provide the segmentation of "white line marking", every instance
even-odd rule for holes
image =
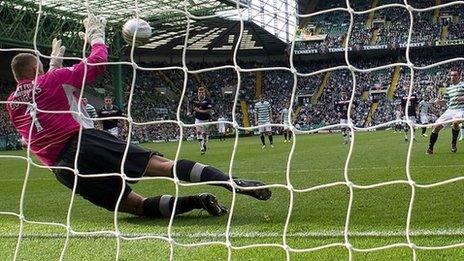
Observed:
[[[376,170],[389,169],[387,170],[396,169],[405,169],[405,166],[373,166],[371,167],[352,167],[348,169],[348,171],[365,170]],[[296,170],[291,170],[291,173],[299,173],[333,171],[343,171],[345,168],[314,168],[316,169]],[[421,165],[409,166],[412,168],[417,168],[424,169],[431,168],[429,169],[441,168],[464,167],[464,164],[453,164],[451,165]],[[280,173],[285,173],[284,169],[281,171],[238,171],[234,173],[261,174]],[[5,182],[12,182],[19,181],[23,182],[25,179],[17,178],[0,179],[0,181]],[[49,178],[30,178],[29,181],[40,181],[55,180],[54,176]]]
[[[454,229],[431,229],[415,230],[411,232],[410,236],[442,236],[446,237],[455,236],[464,236],[464,229],[460,228]],[[315,238],[338,237],[344,237],[343,228],[338,231],[334,230],[326,231],[300,232],[288,233],[286,237],[293,238]],[[354,231],[349,233],[349,237],[401,237],[406,235],[405,231],[394,230],[386,231],[364,231],[358,232]],[[281,238],[283,233],[276,232],[235,232],[230,235],[231,238]],[[197,233],[173,233],[173,238],[189,238],[193,239],[200,238],[212,238],[225,237],[225,233],[211,232],[201,232]],[[63,238],[67,235],[64,233],[24,233],[22,237],[37,238]],[[113,233],[95,231],[90,234],[86,234],[72,235],[72,237],[79,238],[100,238],[115,237]],[[167,234],[145,233],[121,233],[122,236],[131,238],[142,237],[167,237]],[[12,233],[8,233],[4,234],[0,234],[0,238],[15,238],[19,235]]]

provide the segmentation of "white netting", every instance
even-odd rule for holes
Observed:
[[[120,257],[121,240],[159,239],[168,242],[170,246],[170,259],[173,259],[175,246],[191,247],[209,245],[222,245],[228,248],[228,260],[232,259],[232,250],[266,247],[275,247],[284,249],[288,261],[292,252],[307,252],[336,247],[346,247],[351,261],[354,252],[370,252],[399,247],[407,247],[411,249],[414,261],[416,257],[416,250],[435,250],[462,247],[464,243],[439,246],[426,246],[416,245],[411,238],[412,233],[410,228],[416,188],[429,188],[459,181],[464,180],[464,177],[458,177],[440,182],[428,184],[417,184],[410,175],[410,164],[413,141],[411,130],[411,134],[406,163],[406,173],[407,179],[384,182],[366,186],[354,184],[350,179],[348,168],[355,143],[355,130],[360,129],[350,123],[346,125],[334,125],[310,131],[298,131],[293,125],[291,129],[294,141],[288,159],[286,170],[286,184],[272,184],[265,186],[271,188],[284,188],[289,191],[290,197],[288,212],[281,244],[253,244],[242,246],[234,246],[231,242],[231,224],[236,202],[236,193],[232,192],[232,202],[229,213],[225,235],[225,241],[219,241],[190,244],[184,244],[177,242],[173,237],[173,227],[174,215],[170,217],[167,236],[144,235],[126,236],[119,230],[118,211],[114,213],[114,230],[110,231],[80,232],[74,231],[71,225],[71,217],[77,181],[74,186],[65,224],[33,221],[27,220],[24,214],[24,202],[26,189],[32,166],[46,168],[33,162],[29,144],[26,157],[4,155],[0,155],[1,158],[27,160],[27,170],[23,185],[19,206],[19,213],[7,212],[0,212],[0,215],[7,215],[17,217],[20,222],[19,232],[14,259],[18,258],[21,243],[24,235],[23,231],[25,223],[40,224],[61,227],[67,229],[67,234],[60,258],[64,259],[71,236],[113,236],[117,239],[116,260]],[[206,16],[198,17],[188,11],[186,0],[184,10],[176,9],[161,11],[182,13],[187,18],[187,29],[182,56],[182,67],[176,66],[160,68],[145,68],[138,65],[134,58],[134,46],[130,54],[130,62],[108,62],[103,64],[109,65],[122,64],[132,66],[134,72],[129,97],[127,117],[118,117],[129,122],[128,141],[130,141],[131,131],[134,125],[143,125],[165,123],[173,123],[178,125],[180,130],[180,138],[175,160],[179,157],[182,141],[184,127],[191,127],[196,125],[184,124],[180,119],[182,101],[179,104],[176,121],[156,121],[140,123],[135,123],[131,116],[131,106],[137,70],[153,71],[177,69],[184,71],[184,77],[182,97],[184,97],[187,86],[187,73],[198,73],[222,69],[232,69],[236,71],[238,80],[232,115],[233,119],[224,123],[232,124],[235,129],[235,140],[228,173],[231,175],[238,143],[239,130],[251,130],[239,126],[235,114],[241,82],[241,73],[261,71],[284,70],[293,74],[294,79],[291,104],[295,104],[295,96],[297,85],[297,77],[306,77],[330,71],[345,69],[350,70],[353,84],[350,107],[352,107],[356,85],[356,72],[370,72],[398,66],[408,67],[411,73],[409,96],[414,86],[414,70],[422,70],[457,61],[464,61],[462,57],[443,61],[422,67],[416,66],[410,60],[410,46],[415,12],[424,12],[450,6],[464,3],[460,1],[419,9],[412,6],[405,0],[403,4],[390,4],[363,11],[356,11],[351,8],[350,1],[346,0],[347,8],[335,8],[310,14],[289,13],[282,11],[277,13],[305,18],[337,11],[347,12],[350,16],[350,24],[345,43],[345,59],[346,65],[329,68],[309,73],[299,73],[294,65],[293,58],[295,43],[293,39],[289,60],[291,67],[281,67],[246,69],[240,67],[237,60],[239,44],[235,46],[233,57],[233,66],[216,67],[200,70],[189,70],[186,61],[187,44],[192,19],[198,20],[211,18],[216,16]],[[350,219],[352,210],[354,189],[371,189],[396,184],[406,184],[410,186],[411,196],[407,216],[405,234],[407,242],[387,245],[374,248],[354,248],[350,242]],[[409,14],[410,24],[406,54],[406,63],[397,63],[366,69],[357,68],[351,64],[348,54],[348,43],[353,27],[355,15],[367,14],[369,12],[392,7],[404,8]],[[295,194],[318,190],[344,184],[349,190],[349,202],[346,214],[344,233],[344,242],[329,244],[311,248],[299,249],[291,248],[287,243],[287,234],[293,207]],[[295,189],[291,183],[290,174],[290,169],[297,138],[296,134],[317,132],[323,129],[330,129],[344,126],[350,128],[352,139],[344,169],[344,182],[337,182],[301,189]],[[39,51],[37,47],[37,34],[42,12],[42,1],[37,1],[38,12],[34,37],[33,41],[34,49],[15,48],[7,49],[0,49],[3,52],[33,52],[39,57],[50,58]],[[155,177],[145,177],[136,180],[168,180],[174,182],[177,198],[180,186],[196,186],[206,184],[217,184],[221,182],[207,182],[191,184],[180,183],[175,174],[175,178]],[[86,177],[103,176],[116,176],[126,180],[134,180],[124,175],[124,165],[121,165],[121,173],[113,173],[93,175],[86,175]],[[16,102],[14,103],[31,105],[40,113],[65,113],[57,111],[45,111],[37,107],[33,96],[33,104]],[[85,42],[81,59],[68,57],[64,59],[85,61],[85,54],[88,43]],[[405,122],[412,131],[414,126],[433,126],[432,124],[426,125],[414,125],[407,116]],[[134,11],[135,17],[139,17],[138,1],[134,0]],[[382,125],[362,129],[367,130],[389,125],[398,121],[391,121]],[[243,37],[244,23],[241,19],[239,43]],[[80,117],[84,117],[80,107],[78,112],[66,111]],[[75,182],[79,175],[77,169],[68,169],[75,173]],[[119,205],[125,185],[125,181],[117,204]],[[85,85],[83,80],[80,98],[81,100]],[[127,155],[128,145],[123,159],[124,163]],[[87,0],[87,9],[90,14],[89,0]],[[283,127],[283,124],[270,124],[274,126]],[[80,146],[81,135],[79,135],[78,150]],[[237,0],[237,11],[241,3]],[[233,182],[229,181],[230,185],[237,187]],[[352,110],[348,109],[349,118]],[[77,155],[75,161],[77,167]],[[207,123],[214,124],[219,122]]]

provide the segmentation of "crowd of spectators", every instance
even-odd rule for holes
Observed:
[[[6,110],[6,107],[3,103],[0,108],[0,150],[5,149],[11,150],[12,149],[17,149],[21,148],[20,136],[15,130],[15,129],[9,118],[8,114]],[[0,80],[0,101],[6,101],[9,95],[14,89],[15,84],[13,82]]]
[[[381,45],[397,46],[399,44],[406,44],[407,42],[411,21],[409,11],[402,7],[390,7],[374,11],[370,25],[367,24],[369,20],[369,14],[358,14],[354,15],[353,26],[348,44],[353,48],[360,48],[360,46]],[[440,9],[438,16],[436,16],[434,10],[423,12],[413,12],[413,29],[411,42],[416,43],[424,43],[431,46],[436,40],[450,40],[463,39],[464,20],[462,16],[464,7],[460,6],[454,6]],[[325,39],[318,41],[297,41],[295,49],[317,49],[324,52],[328,48],[339,48],[344,46],[350,23],[350,17],[347,12],[339,11],[326,13],[301,21],[305,25],[298,30],[307,34],[321,35],[325,35]],[[341,1],[323,1],[315,10],[319,11],[337,7],[346,7],[344,4],[336,3]],[[357,10],[366,10],[370,8],[370,1],[352,1],[351,7]],[[435,5],[434,1],[408,1],[409,4],[416,8],[423,8]],[[392,0],[379,1],[379,6],[389,4],[404,4],[404,1]],[[448,35],[441,35],[444,30],[448,30]],[[441,19],[441,17],[451,17],[447,19]]]
[[[147,142],[176,140],[180,138],[180,126],[176,123],[160,123],[160,121],[176,121],[178,108],[180,107],[180,120],[188,125],[193,123],[191,100],[196,96],[197,89],[201,86],[206,87],[215,104],[213,120],[224,117],[231,122],[239,78],[240,86],[234,116],[239,126],[254,126],[254,105],[258,98],[258,92],[263,93],[272,106],[273,114],[273,123],[281,123],[281,111],[291,99],[294,83],[294,74],[285,70],[264,70],[260,72],[241,72],[239,77],[234,69],[219,69],[196,73],[187,73],[186,89],[183,94],[185,73],[180,69],[160,70],[137,70],[133,87],[132,67],[124,71],[122,79],[123,96],[122,105],[124,113],[133,120],[131,138],[137,142]],[[345,69],[332,71],[324,89],[315,103],[313,98],[326,77],[325,73],[306,77],[297,76],[296,98],[292,108],[300,112],[295,116],[294,123],[299,129],[307,129],[339,123],[339,117],[334,107],[334,101],[339,100],[342,90],[352,94],[353,82],[351,71]],[[409,86],[411,73],[406,67],[401,70],[393,99],[388,99],[386,93],[390,87],[394,72],[394,68],[368,73],[356,73],[356,85],[354,91],[355,106],[353,106],[352,120],[355,125],[361,127],[376,125],[393,120],[401,98],[405,93],[405,86]],[[366,26],[369,14],[358,14],[354,16],[354,22],[349,45],[387,44],[396,46],[407,41],[410,20],[409,13],[405,8],[394,7],[375,11],[372,26]],[[414,12],[413,41],[433,42],[442,37],[442,29],[446,27],[448,40],[463,39],[464,25],[462,18],[464,6],[441,8],[439,14],[450,18],[438,20],[434,11],[422,12]],[[343,47],[349,25],[349,13],[341,11],[337,11],[308,18],[313,30],[327,35],[326,40],[318,43],[301,42],[299,48],[315,48],[322,49]],[[440,87],[446,86],[450,64],[431,69],[414,71],[414,89],[421,98],[431,100],[436,98]],[[116,91],[110,71],[99,79],[91,86],[87,86],[84,93],[98,110],[103,104],[103,97],[114,94]],[[0,113],[0,147],[5,146],[2,137],[7,137],[6,146],[11,148],[16,147],[19,137],[9,120],[5,108]],[[299,72],[309,72],[338,65],[336,61],[322,62],[304,62],[296,65]],[[346,7],[344,1],[328,0],[321,1],[316,11],[339,7]],[[0,97],[3,102],[15,84],[11,82],[0,82]],[[435,0],[409,0],[409,4],[416,8],[425,8],[435,4]],[[378,66],[380,62],[373,59],[366,61],[354,61],[356,67],[363,68]],[[351,7],[357,10],[365,10],[370,8],[370,1],[351,1]],[[183,127],[183,137],[191,139],[195,136],[194,127]],[[249,64],[243,68],[276,67],[280,64]],[[128,131],[127,121],[121,121],[122,138],[126,138]],[[214,67],[214,64],[197,64],[188,68],[193,70],[201,68]],[[380,0],[379,5],[399,3],[403,4],[403,0]],[[142,67],[167,67],[162,64],[149,64]],[[375,113],[370,113],[373,103],[379,103]],[[440,112],[440,108],[433,107],[432,112],[436,117]],[[429,60],[423,59],[414,63],[430,64]],[[247,106],[247,111],[242,111],[241,101]],[[246,113],[250,122],[244,122]],[[378,35],[377,39],[373,39],[374,32]],[[464,68],[460,62],[457,67]],[[397,58],[389,62],[398,62]]]
[[[180,126],[176,123],[159,123],[165,120],[175,120],[183,83],[183,71],[165,71],[166,77],[155,71],[138,71],[133,91],[130,116],[136,124],[132,125],[132,140],[138,142],[147,142],[176,140],[180,138]],[[354,97],[354,103],[351,119],[356,126],[363,127],[384,123],[395,119],[395,111],[399,106],[401,97],[405,94],[405,88],[410,86],[410,70],[405,67],[401,69],[393,99],[388,99],[386,94],[393,80],[394,68],[390,68],[367,73],[356,72],[356,83]],[[325,73],[305,77],[297,76],[296,98],[292,108],[299,111],[294,120],[295,126],[303,130],[340,123],[340,115],[335,111],[334,102],[340,99],[340,94],[343,90],[351,95],[353,88],[353,81],[351,71],[344,69],[331,72],[325,87],[315,103],[311,99],[324,81]],[[262,70],[259,77],[257,72],[245,72],[240,75],[241,82],[236,111],[236,121],[241,126],[254,126],[254,105],[258,98],[257,78],[261,78],[261,91],[272,106],[273,114],[272,123],[281,123],[281,112],[290,100],[294,84],[294,74],[285,70]],[[236,89],[238,81],[236,71],[232,69],[219,69],[188,76],[186,93],[181,108],[181,120],[185,123],[193,123],[191,108],[188,101],[196,96],[196,90],[201,86],[206,86],[210,96],[215,104],[213,121],[223,116],[231,122]],[[462,61],[425,70],[416,70],[414,76],[414,89],[418,96],[427,100],[436,99],[439,89],[447,85],[447,76],[451,67],[464,68]],[[17,135],[8,118],[6,111],[2,110],[0,114],[0,136]],[[132,81],[132,77],[124,77],[125,96],[123,106],[126,115]],[[94,85],[86,88],[100,88],[112,91],[112,86],[103,86],[112,82],[105,77]],[[378,66],[379,61],[358,61],[357,67],[365,68]],[[249,123],[243,123],[244,113],[239,101],[245,101],[248,106]],[[183,137],[193,139],[195,134],[193,127],[183,127]],[[128,124],[121,120],[122,138],[127,138]],[[423,65],[431,63],[427,59],[417,60],[416,65]],[[369,114],[374,101],[379,104],[375,113]],[[6,91],[13,88],[2,87],[2,100],[6,100]],[[432,112],[437,118],[441,108],[433,108]],[[311,71],[315,65],[307,65],[304,71]],[[103,104],[95,104],[97,111]],[[325,67],[333,67],[328,61]],[[395,58],[389,62],[397,62]]]

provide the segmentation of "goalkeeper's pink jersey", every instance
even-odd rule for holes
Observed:
[[[31,142],[31,150],[43,164],[50,166],[54,164],[68,140],[78,132],[81,124],[85,128],[93,128],[93,123],[91,120],[79,119],[77,114],[67,113],[48,113],[36,111],[32,105],[32,91],[35,90],[35,100],[38,109],[49,111],[78,111],[78,100],[84,77],[85,69],[85,63],[81,62],[71,67],[60,68],[52,70],[38,77],[36,82],[30,80],[26,80],[18,82],[15,92],[11,93],[8,99],[11,102],[26,102],[29,104],[8,103],[7,108],[11,121],[24,140],[29,142],[29,132],[33,123],[30,144]],[[108,54],[107,47],[103,44],[94,44],[90,55],[87,59],[87,63],[99,63],[106,62]],[[96,77],[104,72],[105,66],[101,65],[95,66],[87,65],[86,82],[88,84],[92,82]],[[86,113],[86,109],[82,107],[81,112]]]

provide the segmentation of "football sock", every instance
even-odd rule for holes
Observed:
[[[268,139],[269,139],[271,146],[273,143],[273,136],[271,133],[269,136],[268,134]]]
[[[433,150],[434,145],[436,142],[438,138],[438,134],[439,133],[431,132],[429,144],[429,149],[432,150]]]
[[[284,135],[284,139],[287,140],[287,132],[285,130]]]
[[[264,146],[265,144],[265,138],[263,132],[260,136],[261,141]]]
[[[168,195],[162,195],[164,196],[152,197],[148,198],[143,201],[143,215],[147,217],[154,218],[168,218],[171,216],[173,208],[175,197]],[[188,212],[194,209],[201,209],[202,205],[200,201],[198,196],[186,196],[184,197],[178,197],[175,211],[175,215],[177,215]]]
[[[200,147],[201,150],[203,147],[203,136],[201,134],[197,134],[197,139],[199,143]]]
[[[460,130],[459,128],[457,129],[452,128],[452,144],[455,146],[456,145]]]
[[[194,182],[217,181],[229,181],[229,176],[225,174],[221,171],[213,167],[196,162],[188,160],[178,160],[176,164],[177,169],[177,176],[180,180],[190,182]],[[173,168],[171,171],[173,172]]]
[[[426,132],[426,127],[422,127],[422,134],[425,134]]]

